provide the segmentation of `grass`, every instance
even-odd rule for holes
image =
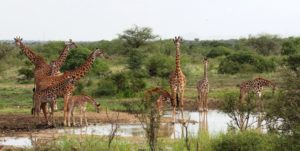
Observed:
[[[273,134],[263,134],[253,131],[247,131],[245,132],[229,132],[224,134],[220,134],[212,136],[209,136],[208,133],[201,133],[199,136],[191,137],[189,143],[192,151],[217,151],[221,150],[232,151],[266,151],[281,150],[285,150],[286,146],[279,145],[285,141],[277,135]],[[147,145],[146,138],[117,137],[113,142],[110,149],[108,146],[108,141],[107,137],[94,135],[66,135],[52,141],[47,141],[46,144],[33,143],[33,148],[28,148],[24,150],[46,150],[69,151],[73,150],[106,151],[121,151],[144,150],[149,150]],[[159,138],[157,148],[160,150],[186,151],[185,143],[184,139]]]

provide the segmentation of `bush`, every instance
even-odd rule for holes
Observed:
[[[277,138],[275,135],[267,134],[263,134],[255,132],[249,131],[245,131],[247,132],[239,133],[235,133],[229,132],[225,134],[223,134],[219,137],[214,140],[212,144],[212,147],[214,151],[271,151],[275,150],[276,146]]]
[[[146,65],[146,69],[148,73],[150,76],[167,77],[170,75],[172,67],[173,67],[172,60],[170,57],[160,54],[156,54],[158,55],[154,55],[147,60]]]
[[[257,55],[250,53],[234,53],[236,54],[232,54],[223,59],[220,63],[218,71],[220,73],[225,73],[234,74],[244,72],[254,72],[258,73],[274,71],[276,66],[275,67],[275,63],[271,60],[268,60],[258,55]]]
[[[18,80],[25,82],[23,81],[28,81],[33,79],[34,76],[33,69],[26,68],[22,68],[18,70],[18,75],[22,77]]]
[[[232,50],[226,47],[222,46],[220,46],[213,48],[207,55],[207,57],[212,58],[214,58],[220,56],[226,56],[230,54],[231,54]]]
[[[72,49],[69,54],[64,65],[62,67],[62,71],[73,70],[75,69],[84,63],[88,57],[92,52],[88,49],[84,48],[78,48],[76,49]],[[109,68],[108,64],[104,61],[102,59],[104,58],[99,58],[101,59],[96,59],[92,66],[91,73],[98,75],[104,75],[108,73],[109,72]]]
[[[295,54],[297,55],[292,55],[288,57],[287,62],[288,65],[290,69],[294,70],[292,71],[297,71],[299,69],[300,65],[300,54]]]
[[[112,96],[116,94],[117,92],[117,88],[113,80],[109,79],[102,79],[104,80],[100,80],[98,84],[97,90],[94,92],[95,96]]]

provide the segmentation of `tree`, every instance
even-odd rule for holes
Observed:
[[[281,44],[280,46],[279,38],[276,37],[278,36],[267,35],[263,35],[259,37],[250,37],[248,40],[248,46],[249,46],[259,53],[263,54],[264,55],[279,54],[281,49]]]
[[[296,50],[296,45],[290,40],[292,39],[290,39],[286,41],[282,44],[282,48],[281,53],[283,55],[291,55],[296,53],[297,49]]]
[[[122,35],[121,33],[119,36],[120,39],[124,40],[127,46],[127,47],[134,48],[138,48],[143,45],[148,41],[156,38],[157,36],[152,34],[152,29],[148,27],[140,27],[136,25],[133,26],[133,27],[124,31]]]

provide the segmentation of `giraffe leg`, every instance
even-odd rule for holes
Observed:
[[[183,95],[184,97],[184,89],[183,87],[180,89],[179,100],[180,105],[179,103],[181,111],[181,115],[182,119],[184,119],[183,115],[184,105],[184,100]]]
[[[67,116],[68,119],[67,124],[68,122],[68,127],[72,126],[71,125],[71,120],[70,120],[72,112],[72,109],[68,107],[68,118]]]
[[[49,125],[48,117],[47,112],[47,103],[42,103],[41,106],[45,119],[47,124]]]
[[[88,126],[88,124],[86,116],[86,109],[84,109],[83,112],[84,119],[85,121],[85,125]]]
[[[174,92],[177,92],[173,89],[171,89],[172,93],[171,91],[171,102],[173,109],[172,117],[173,119],[173,123],[175,123],[176,117],[176,104],[177,106],[176,97],[176,93]]]
[[[176,121],[176,107],[173,107],[173,114],[172,112],[173,120],[174,125]]]
[[[82,126],[82,118],[83,114],[82,116],[83,110],[84,109],[80,108],[80,126]]]
[[[67,109],[68,101],[70,94],[68,93],[64,95],[64,126],[68,125],[67,124]]]
[[[53,125],[54,123],[54,104],[55,106],[54,102],[52,102],[50,103],[51,107],[51,115],[50,113],[51,117],[51,121]]]
[[[204,101],[205,107],[205,111],[208,111],[208,94],[206,92],[204,95]]]

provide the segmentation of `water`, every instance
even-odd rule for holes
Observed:
[[[187,112],[189,111],[184,112],[184,118],[196,122],[188,123],[188,131],[189,135],[197,135],[199,131],[207,131],[211,134],[216,134],[220,132],[226,132],[227,128],[227,124],[230,122],[230,118],[225,114],[216,110],[211,110],[205,115],[201,114],[201,115],[197,112]],[[42,130],[38,133],[52,135],[56,134],[65,135],[72,134],[79,135],[83,134],[84,135],[94,135],[105,136],[110,134],[111,130],[111,125],[106,123],[104,124],[90,125],[86,127],[78,128],[80,127],[64,128],[52,129]],[[143,137],[145,134],[143,129],[140,123],[131,124],[125,123],[119,123],[119,127],[116,135],[119,136],[125,137],[138,136]],[[183,128],[180,123],[171,124],[173,123],[162,123],[160,128],[159,135],[160,137],[179,138],[182,136]],[[0,145],[11,145],[17,147],[31,147],[32,143],[30,137],[0,137]],[[172,117],[171,112],[165,112],[163,116],[166,117]],[[177,114],[177,118],[181,116],[180,114]]]
[[[28,137],[0,137],[0,145],[8,146],[21,147],[23,148],[28,147],[32,147],[32,143],[30,138]]]

